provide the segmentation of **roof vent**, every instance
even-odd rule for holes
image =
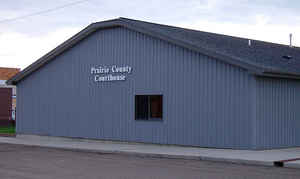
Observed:
[[[248,46],[251,46],[251,40],[249,38],[248,42]]]
[[[292,35],[293,37],[292,33],[289,35],[290,39],[290,47],[293,47],[292,42]]]
[[[281,57],[285,58],[284,59],[288,60],[292,59],[292,56],[290,55],[285,55]]]

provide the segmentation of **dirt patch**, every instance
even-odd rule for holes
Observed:
[[[12,134],[6,133],[8,134],[4,133],[0,133],[0,137],[16,137],[16,134]]]

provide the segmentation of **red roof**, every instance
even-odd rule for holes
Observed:
[[[19,72],[20,72],[20,69],[18,68],[10,68],[0,67],[0,80],[7,80],[9,79],[15,75]]]

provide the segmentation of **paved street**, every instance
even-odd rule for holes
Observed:
[[[3,179],[50,179],[54,178],[75,179],[79,178],[90,179],[97,178],[110,179],[114,178],[127,179],[139,179],[144,178],[148,179],[169,178],[175,179],[178,178],[212,178],[216,179],[247,178],[282,178],[286,179],[293,178],[300,178],[300,169],[281,168],[241,165],[213,162],[189,160],[175,159],[145,158],[113,154],[106,154],[68,151],[18,145],[4,144],[0,144],[0,178]]]

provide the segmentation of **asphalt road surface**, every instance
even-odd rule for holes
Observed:
[[[157,179],[164,178],[177,179],[199,178],[204,179],[208,178],[213,179],[242,179],[253,178],[260,179],[275,178],[290,179],[295,178],[300,179],[300,170],[296,169],[269,167],[230,164],[228,163],[176,159],[146,158],[114,154],[106,154],[68,151],[62,150],[16,145],[0,144],[0,179],[89,179]]]

